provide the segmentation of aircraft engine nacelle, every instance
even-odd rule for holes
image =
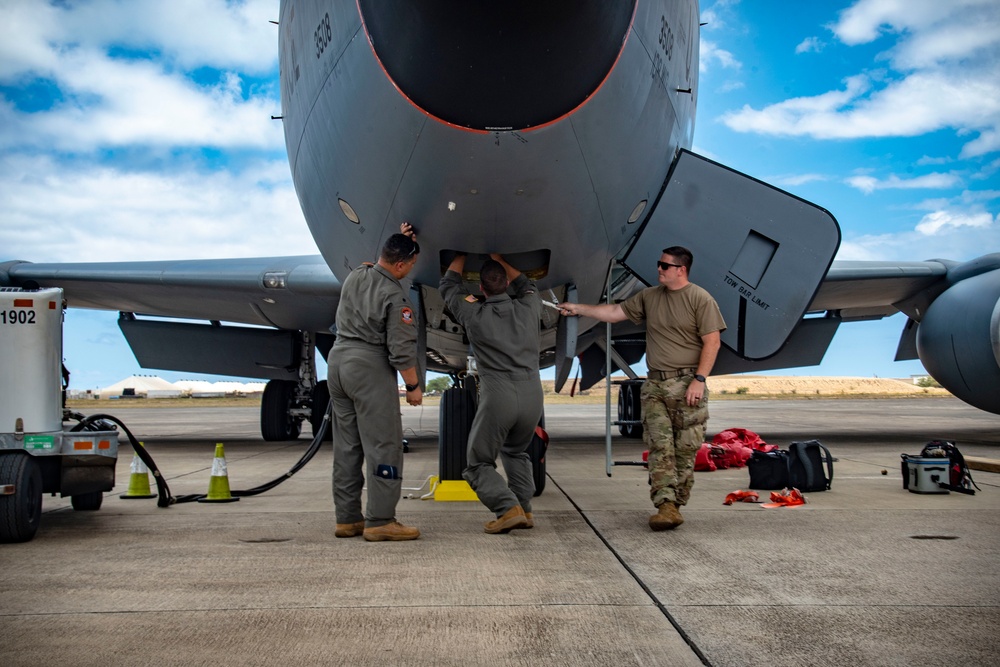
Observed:
[[[959,281],[951,286],[930,305],[919,325],[916,339],[918,356],[930,375],[953,394],[971,405],[1000,415],[1000,268]]]

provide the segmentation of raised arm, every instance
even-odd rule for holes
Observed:
[[[449,265],[447,270],[457,272],[460,276],[463,272],[466,259],[466,253],[457,252]]]
[[[500,254],[491,252],[490,257],[502,265],[506,273],[506,276],[509,282],[513,282],[521,273],[521,271],[508,264]]]

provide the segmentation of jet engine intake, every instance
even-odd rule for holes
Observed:
[[[617,60],[630,27],[635,5],[634,1],[576,0],[513,0],[502,3],[470,2],[466,0],[437,0],[422,3],[359,0],[359,6],[371,44],[386,73],[405,96],[421,109],[448,123],[478,130],[520,130],[548,123],[580,106],[601,84]]]
[[[1000,414],[1000,268],[958,281],[934,300],[920,322],[916,338],[917,350],[920,360],[933,378],[960,399],[982,410]]]

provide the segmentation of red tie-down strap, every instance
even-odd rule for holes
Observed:
[[[753,491],[738,490],[728,494],[725,499],[723,505],[731,505],[735,502],[743,502],[754,503],[759,502],[759,496],[757,492]]]
[[[798,489],[794,488],[790,489],[786,488],[779,492],[777,491],[770,493],[770,498],[771,502],[763,504],[762,507],[768,508],[781,507],[791,507],[803,505],[807,502]]]

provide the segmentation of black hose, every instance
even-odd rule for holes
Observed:
[[[113,416],[104,414],[97,414],[83,418],[70,431],[95,430],[106,430],[105,425],[97,423],[101,421],[110,422],[120,427],[127,437],[134,451],[152,473],[158,489],[157,505],[162,508],[174,504],[198,501],[205,498],[207,494],[191,494],[173,497],[166,482],[151,456],[133,435],[123,422]],[[324,436],[330,427],[332,400],[328,405],[319,429],[314,433],[314,437],[309,447],[300,459],[287,472],[271,481],[251,489],[230,491],[232,496],[237,497],[254,496],[274,488],[288,479],[304,467],[315,455],[322,445]]]

